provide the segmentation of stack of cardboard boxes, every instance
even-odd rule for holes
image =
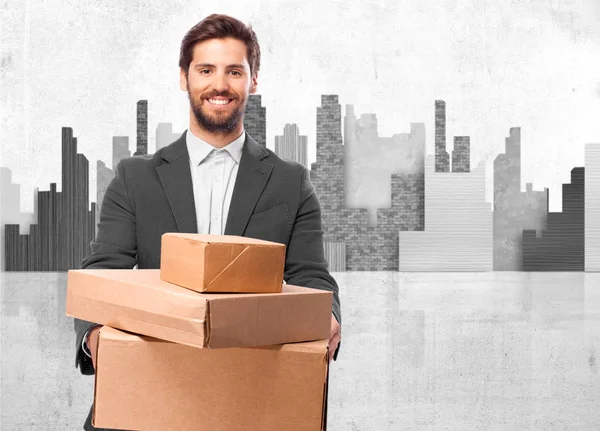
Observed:
[[[328,342],[331,320],[332,292],[284,284],[285,245],[249,238],[230,236],[169,233],[162,236],[160,270],[92,269],[69,271],[66,311],[69,316],[105,325],[99,332],[95,379],[93,425],[102,428],[133,430],[321,430],[326,428],[328,360]]]

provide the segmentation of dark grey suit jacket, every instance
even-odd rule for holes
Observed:
[[[91,244],[92,253],[82,261],[81,269],[94,268],[113,269],[132,268],[137,264],[139,269],[159,269],[162,235],[167,232],[198,233],[189,158],[184,132],[178,140],[152,155],[136,156],[122,160],[115,169],[115,176],[107,188],[102,204],[96,239]],[[307,168],[296,162],[281,159],[270,150],[260,146],[247,132],[224,233],[278,242],[286,245],[286,256],[284,278],[288,284],[333,291],[333,314],[341,325],[341,312],[337,283],[329,273],[324,254],[320,205]],[[83,335],[97,323],[75,319],[76,343],[76,365],[84,375],[95,374],[91,361],[81,349]],[[89,415],[84,429],[92,431]],[[339,348],[335,352],[336,360]]]

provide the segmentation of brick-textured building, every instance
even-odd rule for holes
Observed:
[[[148,100],[139,100],[137,103],[137,138],[136,142],[137,144],[136,151],[133,156],[148,154]]]
[[[526,184],[526,192],[521,192],[521,128],[515,127],[510,129],[510,134],[505,139],[505,152],[498,155],[494,161],[494,239],[494,271],[523,271],[523,230],[533,230],[539,234],[546,226],[548,214],[548,189],[541,191],[534,191],[530,183]]]
[[[452,152],[452,172],[470,172],[470,137],[466,136],[458,136],[454,138],[454,148]]]
[[[600,272],[600,144],[586,144],[585,149],[585,249],[585,271],[589,271]]]
[[[541,237],[536,236],[536,230],[523,230],[523,271],[585,271],[585,168],[577,167],[571,170],[571,184],[563,184],[563,212],[548,212],[547,229],[542,230]]]
[[[251,94],[248,98],[245,111],[244,124],[245,129],[256,141],[258,143],[264,147],[266,147],[266,107],[262,107],[261,95]]]
[[[368,209],[350,209],[345,207],[344,188],[344,149],[341,132],[341,108],[337,95],[321,95],[321,106],[317,108],[317,161],[311,165],[311,177],[321,204],[324,235],[326,243],[345,243],[346,255],[346,269],[370,271],[395,270],[398,264],[398,230],[422,230],[424,209],[423,174],[399,174],[391,177],[392,187],[392,208],[378,209],[378,226],[374,227],[368,225]]]
[[[442,100],[435,100],[435,119],[434,117],[435,124],[435,172],[450,172],[449,159],[449,155],[446,149],[446,103]]]
[[[308,166],[307,153],[307,143],[308,139],[307,136],[300,135],[298,126],[295,124],[286,124],[284,127],[283,135],[279,136],[275,136],[275,152],[279,157],[295,161],[305,166]]]

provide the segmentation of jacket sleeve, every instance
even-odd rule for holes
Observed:
[[[91,254],[82,260],[81,269],[133,269],[137,263],[136,225],[135,210],[128,193],[123,161],[121,161],[115,169],[115,176],[108,186],[102,203],[96,239],[91,242]],[[81,373],[85,375],[95,374],[90,357],[85,354],[82,348],[83,337],[91,329],[99,324],[75,318],[74,325],[76,336],[76,359],[75,366],[80,368]]]
[[[328,271],[328,264],[324,255],[323,235],[320,204],[313,185],[310,179],[308,170],[304,168],[301,181],[302,185],[299,208],[295,218],[287,250],[284,277],[287,283],[295,285],[331,291],[333,295],[332,313],[341,326],[342,320],[338,286],[335,280]],[[335,353],[335,359],[339,351],[339,346]]]

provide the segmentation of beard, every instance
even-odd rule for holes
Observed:
[[[190,102],[190,106],[198,125],[202,128],[211,133],[228,134],[234,131],[242,120],[244,115],[244,103],[239,103],[230,113],[222,112],[207,112],[204,108],[203,104],[209,104],[208,97],[201,95],[196,99],[194,99],[188,85],[188,97]],[[230,103],[234,103],[239,99],[235,96],[225,91],[220,93],[212,93],[209,97],[225,97],[233,99]]]

